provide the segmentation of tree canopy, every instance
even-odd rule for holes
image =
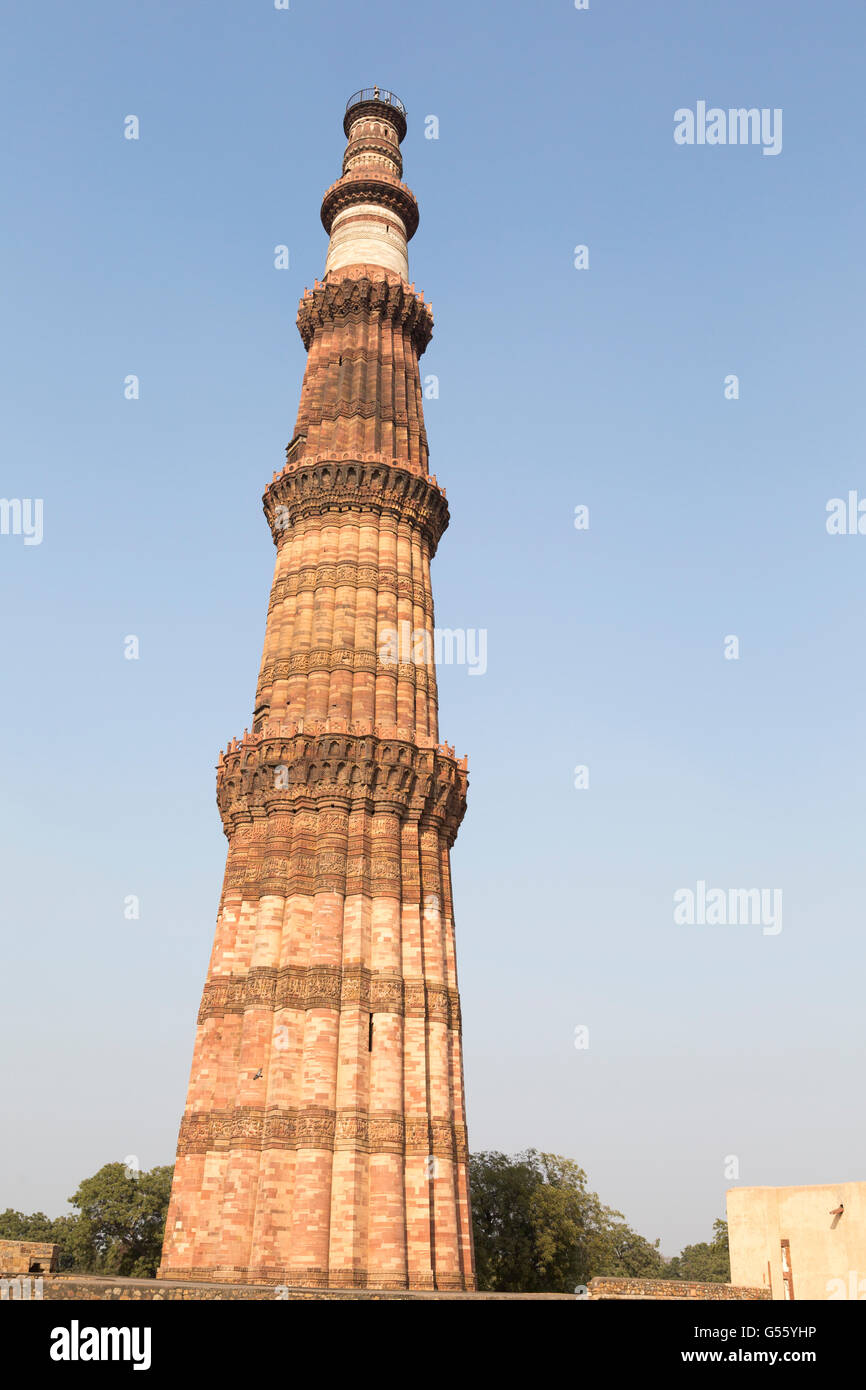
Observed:
[[[480,1153],[470,1157],[470,1178],[478,1284],[480,1289],[533,1292],[569,1292],[598,1275],[666,1278],[667,1265],[659,1251],[659,1241],[652,1243],[632,1230],[619,1212],[604,1206],[598,1196],[588,1188],[586,1173],[571,1159],[530,1149],[513,1157],[496,1151]]]
[[[42,1213],[28,1215],[8,1209],[0,1215],[0,1239],[46,1241],[60,1245],[60,1270],[142,1277],[153,1277],[159,1264],[173,1169],[167,1165],[132,1175],[122,1163],[109,1163],[81,1183],[69,1201],[77,1210],[77,1214],[50,1219]]]
[[[686,1246],[681,1253],[670,1261],[670,1278],[703,1282],[730,1282],[730,1266],[727,1223],[718,1218],[714,1223],[713,1241]]]

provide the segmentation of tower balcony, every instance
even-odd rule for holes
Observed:
[[[371,113],[378,111],[382,118],[393,124],[398,134],[398,140],[402,142],[407,130],[407,113],[404,104],[393,92],[375,86],[371,88],[362,89],[351,96],[347,102],[343,125],[347,138],[352,123],[364,112],[358,108],[369,108]]]

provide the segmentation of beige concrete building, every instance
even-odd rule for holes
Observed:
[[[866,1181],[826,1185],[779,1188],[768,1187],[734,1188],[726,1193],[732,1284],[768,1288],[774,1300],[866,1299]]]

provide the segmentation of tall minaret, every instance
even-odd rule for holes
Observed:
[[[449,854],[465,809],[466,761],[439,742],[430,563],[449,518],[444,491],[429,474],[418,360],[432,336],[432,311],[409,281],[407,246],[419,223],[415,196],[401,180],[405,109],[393,94],[373,87],[350,98],[343,123],[348,142],[341,177],[324,195],[321,218],[330,237],[324,279],[301,299],[297,322],[308,356],[294,437],[262,500],[278,552],[251,730],[220,755],[216,794],[229,846],[225,880],[198,1024],[159,1277],[317,1286],[462,1290],[474,1287],[460,1019]]]

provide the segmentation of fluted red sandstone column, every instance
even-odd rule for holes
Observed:
[[[418,224],[416,200],[401,179],[405,115],[397,99],[376,89],[351,100],[343,123],[348,140],[342,178],[326,192],[321,217],[330,237],[325,276],[301,301],[297,323],[309,354],[296,426],[284,468],[265,491],[264,505],[278,552],[251,730],[219,757],[218,800],[229,847],[217,928],[200,1013],[160,1271],[161,1277],[355,1287],[473,1289],[474,1281],[459,1005],[450,883],[450,851],[465,808],[466,764],[439,742],[430,563],[449,518],[444,493],[429,474],[418,361],[432,334],[432,314],[408,280],[407,244]]]

